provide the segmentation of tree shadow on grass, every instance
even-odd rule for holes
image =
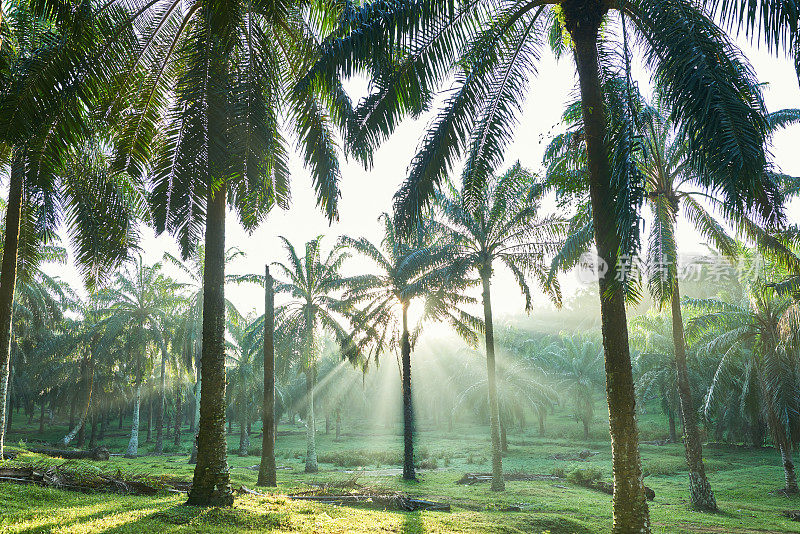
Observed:
[[[419,511],[409,512],[403,514],[404,518],[400,532],[403,534],[422,534],[426,533],[423,519]]]

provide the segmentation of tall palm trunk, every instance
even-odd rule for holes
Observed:
[[[686,358],[685,341],[678,280],[675,279],[671,303],[672,311],[672,328],[678,387],[682,418],[686,461],[689,469],[690,489],[690,498],[693,507],[700,510],[717,511],[717,505],[713,492],[706,476],[702,454],[702,443],[697,423],[696,412],[693,405],[688,375],[688,368]],[[674,420],[671,429],[674,433]]]
[[[197,442],[197,462],[194,472],[193,482],[188,499],[188,504],[204,506],[231,506],[233,498],[227,461],[227,448],[225,430],[225,392],[226,386],[225,363],[225,307],[224,292],[226,192],[224,184],[216,192],[209,191],[206,219],[203,317],[200,406],[199,428]]]
[[[128,446],[125,455],[126,457],[133,458],[137,456],[138,452],[138,438],[140,419],[141,392],[142,386],[141,381],[137,381],[133,406],[132,422],[131,427],[131,433]]]
[[[175,408],[174,429],[174,446],[179,448],[180,444],[182,419],[183,406],[182,405],[183,395],[179,384],[176,388]]]
[[[193,437],[192,444],[192,449],[188,464],[197,464],[197,428],[200,416],[200,396],[202,381],[199,372],[197,378],[194,388],[194,399],[191,424],[190,426]]]
[[[159,397],[156,415],[156,443],[154,451],[155,454],[163,454],[163,449],[164,415],[166,401],[165,397],[166,393],[166,369],[167,353],[165,349],[162,349],[162,354],[160,374],[159,393]]]
[[[307,452],[305,466],[305,473],[314,473],[318,472],[318,468],[316,448],[315,431],[314,398],[315,376],[315,371],[312,364],[310,363],[305,373],[307,400],[307,430],[306,434],[307,442]]]
[[[492,446],[492,476],[491,491],[503,491],[505,487],[502,469],[502,450],[500,432],[499,407],[497,395],[496,378],[495,352],[493,332],[493,324],[491,302],[491,264],[487,264],[482,267],[480,274],[482,281],[482,297],[484,311],[488,393],[491,438]]]
[[[274,281],[270,274],[268,265],[265,269],[265,309],[264,332],[264,391],[262,411],[262,450],[257,485],[262,486],[276,486],[275,435],[275,369],[274,346]]]
[[[799,492],[797,479],[791,452],[791,446],[787,437],[786,430],[779,420],[773,403],[766,400],[767,422],[772,434],[773,443],[778,450],[781,456],[781,460],[784,471],[785,481],[784,493],[793,495]],[[764,377],[762,369],[758,369],[760,389],[763,398],[768,399],[773,398]]]
[[[247,385],[243,382],[241,385],[241,398],[239,409],[239,419],[240,433],[239,448],[238,452],[239,456],[248,456],[250,447],[249,428],[247,393]]]
[[[21,156],[15,154],[11,172],[5,224],[6,226],[2,262],[2,270],[0,274],[0,459],[3,459],[6,423],[7,395],[10,377],[11,335],[14,294],[16,285],[18,254],[24,175],[24,169]]]
[[[62,440],[62,445],[67,445],[78,435],[78,447],[83,447],[86,422],[90,409],[92,400],[94,368],[93,352],[90,351],[88,356],[85,356],[81,364],[81,373],[82,377],[84,401],[83,403],[84,409],[80,418],[77,424]]]
[[[614,215],[608,152],[605,142],[606,132],[606,121],[599,74],[597,39],[600,25],[607,9],[600,0],[568,0],[562,4],[567,28],[573,40],[575,57],[580,86],[583,121],[587,148],[591,202],[597,253],[609,268],[609,277],[601,277],[599,284],[603,341],[605,357],[606,387],[609,413],[614,481],[613,508],[613,533],[650,533],[649,513],[644,491],[635,408],[635,395],[627,331],[626,310],[622,291],[611,286],[617,263],[619,242]]]
[[[403,478],[407,480],[416,480],[413,449],[414,429],[414,424],[411,383],[411,349],[407,318],[408,302],[402,302],[402,325],[403,329],[401,343],[401,357],[403,417],[403,437],[404,447]]]

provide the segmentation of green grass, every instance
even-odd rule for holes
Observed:
[[[318,441],[321,473],[311,475],[303,473],[304,436],[301,428],[282,425],[278,446],[279,489],[265,497],[239,495],[232,509],[203,509],[184,506],[185,496],[164,493],[151,497],[87,494],[37,487],[0,483],[0,532],[17,533],[52,532],[61,533],[168,532],[451,532],[602,533],[610,531],[611,519],[610,496],[563,481],[506,482],[506,492],[492,493],[488,484],[461,486],[454,483],[466,472],[490,471],[488,430],[459,424],[453,432],[432,429],[423,422],[418,438],[418,460],[421,465],[437,465],[436,469],[422,469],[420,483],[405,482],[397,475],[402,444],[396,428],[346,428],[351,434],[338,441],[320,431]],[[656,498],[650,505],[654,533],[757,533],[800,532],[800,525],[781,516],[785,509],[800,509],[800,498],[789,498],[773,493],[783,482],[779,457],[772,449],[752,450],[735,447],[707,447],[703,453],[721,511],[716,514],[694,512],[687,504],[688,486],[681,444],[661,446],[645,445],[641,447],[646,484],[655,490]],[[533,431],[509,431],[509,451],[504,460],[504,470],[544,474],[582,471],[611,480],[611,458],[605,423],[597,421],[588,442],[578,439],[582,431],[567,415],[557,415],[549,420],[548,434],[541,438]],[[365,486],[399,491],[451,503],[454,511],[406,513],[314,504],[286,499],[285,494],[309,488],[312,483],[346,481],[358,474],[357,481]],[[104,469],[120,469],[125,472],[172,475],[190,479],[193,466],[187,465],[188,432],[180,455],[148,456],[128,460],[116,455],[108,462],[95,464]],[[233,485],[254,488],[257,472],[248,468],[258,463],[258,456],[239,457],[232,453],[229,460]],[[646,439],[659,439],[659,414],[643,414],[642,425]],[[555,453],[570,453],[586,448],[599,453],[585,461],[560,461],[551,458]],[[127,438],[116,430],[105,443],[115,453],[121,452]],[[37,435],[17,426],[8,438],[11,444]],[[45,439],[52,440],[62,432],[64,427],[51,429]],[[230,451],[238,449],[238,435],[229,437]],[[521,507],[521,512],[495,511],[511,505]],[[254,436],[253,446],[260,444]]]

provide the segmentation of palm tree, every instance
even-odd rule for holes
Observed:
[[[675,367],[674,346],[672,335],[671,319],[661,314],[648,313],[633,318],[631,322],[631,343],[637,355],[634,361],[634,374],[636,378],[636,387],[640,398],[645,399],[655,397],[659,399],[663,413],[668,417],[669,441],[677,443],[676,415],[680,414],[680,402],[678,398],[677,375]],[[695,384],[702,383],[695,380]]]
[[[367,72],[372,78],[372,91],[353,112],[347,139],[348,149],[369,164],[373,149],[392,132],[403,116],[419,114],[433,103],[439,89],[455,81],[412,163],[410,175],[395,198],[395,212],[406,220],[415,220],[455,163],[465,160],[463,181],[468,198],[479,198],[482,185],[502,162],[504,149],[511,139],[540,55],[539,44],[549,38],[560,54],[571,49],[576,64],[586,136],[590,194],[597,252],[612,273],[617,271],[619,255],[635,250],[640,199],[635,193],[643,181],[632,164],[623,175],[612,172],[611,161],[630,161],[636,133],[629,126],[617,132],[608,131],[603,100],[600,61],[608,56],[597,54],[601,27],[619,29],[603,33],[603,41],[620,40],[627,58],[635,47],[656,79],[656,91],[668,107],[704,175],[723,174],[723,191],[736,208],[750,208],[769,220],[781,219],[770,192],[763,190],[760,183],[766,161],[764,121],[756,111],[763,106],[754,76],[732,43],[701,9],[689,0],[637,0],[619,5],[598,0],[556,0],[552,6],[539,2],[495,3],[425,0],[403,0],[387,4],[381,0],[364,4],[344,21],[343,38],[326,42],[320,61],[304,80],[309,85],[333,85],[339,75]],[[642,480],[624,296],[612,279],[599,280],[616,491],[613,498],[614,532],[649,532],[649,518]],[[738,182],[749,184],[742,196]],[[763,12],[753,6],[750,15]],[[795,19],[782,18],[787,25]]]
[[[430,235],[430,224],[421,223],[412,236],[405,239],[399,235],[391,218],[385,213],[378,218],[384,224],[384,236],[379,248],[364,238],[341,237],[339,242],[373,261],[381,274],[359,276],[344,298],[364,307],[357,314],[357,329],[366,333],[363,341],[376,360],[382,353],[399,351],[402,389],[404,450],[403,479],[416,480],[413,455],[414,423],[411,383],[411,350],[421,331],[423,320],[433,318],[447,322],[470,343],[477,343],[475,330],[481,328],[480,321],[458,307],[472,300],[462,293],[470,281],[464,280],[447,280],[445,285],[441,283],[445,275],[440,271],[450,251]],[[413,301],[421,298],[425,299],[425,315],[411,332],[408,322],[408,310]]]
[[[275,262],[275,266],[287,280],[276,284],[275,293],[288,293],[292,300],[278,308],[275,313],[281,328],[285,330],[284,334],[291,342],[286,344],[286,349],[299,356],[299,368],[305,376],[306,389],[307,449],[304,471],[313,473],[318,471],[316,448],[314,393],[316,377],[316,360],[319,356],[320,331],[329,331],[345,348],[352,345],[352,335],[345,330],[337,316],[347,312],[347,303],[336,297],[336,293],[346,288],[350,280],[340,274],[342,263],[350,256],[339,247],[335,248],[324,258],[320,250],[322,235],[306,243],[304,257],[299,257],[293,245],[285,238],[281,236],[288,258],[288,263]]]
[[[200,371],[202,354],[202,334],[204,294],[203,290],[205,259],[205,247],[199,244],[186,259],[181,260],[169,253],[165,254],[164,261],[178,269],[185,280],[183,284],[188,293],[185,312],[181,314],[175,334],[177,341],[176,345],[187,367],[195,369],[194,400],[194,407],[191,428],[195,432],[200,415],[200,397],[202,378]],[[229,247],[225,253],[224,263],[227,265],[237,258],[245,254],[236,247]],[[195,464],[197,460],[197,440],[195,438],[189,460],[189,464]],[[229,300],[225,299],[225,310],[236,310]],[[226,283],[237,280],[235,276],[225,275]]]
[[[142,383],[152,366],[151,359],[153,348],[161,352],[163,362],[167,357],[167,351],[165,327],[169,311],[175,303],[175,294],[181,286],[163,275],[160,262],[150,266],[145,265],[141,256],[138,256],[126,271],[117,275],[114,285],[100,297],[107,303],[107,308],[98,313],[108,316],[103,320],[104,336],[107,340],[125,335],[127,349],[131,357],[134,392],[133,418],[129,443],[125,455],[134,458],[138,452],[139,413],[142,394]]]
[[[328,35],[342,8],[341,3],[307,1],[273,4],[236,1],[229,2],[166,0],[152,2],[112,0],[102,7],[126,13],[125,23],[136,28],[131,47],[118,36],[130,39],[130,32],[120,31],[108,38],[115,44],[95,60],[111,67],[117,84],[110,90],[119,95],[110,108],[127,110],[119,127],[118,163],[137,176],[149,169],[153,179],[151,201],[156,231],[176,233],[185,257],[204,236],[205,250],[202,374],[197,466],[188,502],[199,505],[232,505],[224,432],[225,366],[224,269],[226,209],[232,207],[245,229],[252,231],[275,204],[287,208],[289,199],[288,147],[284,132],[293,131],[313,177],[317,202],[331,220],[337,217],[339,171],[333,127],[349,113],[349,102],[340,87],[324,95],[317,88],[295,89],[294,84],[316,58],[318,40]]]
[[[541,423],[540,432],[543,432],[545,415],[557,404],[558,396],[555,388],[546,382],[548,375],[532,362],[521,359],[498,359],[498,376],[503,378],[497,382],[497,392],[499,409],[501,436],[501,449],[507,452],[506,426],[510,422],[518,418],[521,427],[527,410],[532,411]],[[454,379],[460,390],[453,407],[454,411],[464,404],[485,417],[488,413],[488,386],[485,374],[481,372],[478,366],[463,363],[455,373]],[[463,356],[467,359],[483,355],[476,351],[470,350]]]
[[[543,190],[528,171],[516,164],[502,175],[484,182],[474,205],[468,203],[468,197],[452,188],[449,195],[436,194],[439,230],[451,243],[447,256],[451,259],[450,272],[457,278],[476,271],[481,280],[484,316],[490,424],[491,430],[493,475],[492,490],[504,490],[495,369],[495,353],[491,298],[491,281],[496,265],[503,265],[513,274],[525,299],[525,307],[528,312],[532,306],[531,290],[528,281],[531,276],[538,279],[542,289],[559,299],[558,284],[547,279],[547,255],[557,250],[564,227],[563,220],[553,216],[542,217],[539,213],[539,201]]]
[[[248,335],[255,317],[243,317],[237,312],[232,313],[229,309],[227,330],[229,334],[228,349],[228,357],[230,364],[230,378],[229,383],[231,387],[230,393],[232,410],[238,415],[240,428],[239,456],[245,456],[249,455],[250,442],[248,429],[252,420],[250,416],[256,396],[256,381],[254,355],[252,347],[247,345]]]
[[[572,400],[576,420],[582,423],[584,439],[588,439],[590,424],[594,417],[594,392],[602,386],[602,351],[594,341],[573,336],[574,337],[562,337],[559,344],[552,346],[546,351],[534,356],[534,361],[538,363],[541,368],[560,382],[559,390],[568,392],[568,397]]]
[[[722,357],[707,394],[707,405],[712,402],[732,363],[743,358],[749,358],[758,383],[761,406],[775,445],[781,455],[786,484],[784,491],[788,494],[799,493],[792,455],[792,450],[800,440],[800,425],[794,415],[799,409],[796,392],[800,382],[795,362],[798,348],[795,341],[798,324],[797,304],[788,296],[780,296],[761,279],[757,279],[750,285],[741,302],[727,302],[716,299],[690,299],[690,303],[702,312],[689,323],[700,344],[700,350],[706,353],[721,353]],[[792,332],[788,340],[784,332]]]
[[[3,253],[4,262],[0,282],[0,355],[0,372],[0,402],[4,407],[9,371],[11,337],[3,336],[5,320],[10,334],[13,320],[13,298],[17,281],[25,285],[37,270],[38,264],[52,258],[53,249],[51,245],[61,224],[65,224],[69,235],[77,248],[76,262],[88,285],[92,286],[125,258],[139,236],[133,222],[141,215],[142,200],[138,185],[123,174],[108,172],[107,156],[95,141],[68,152],[62,159],[48,160],[50,166],[45,177],[38,175],[44,170],[35,167],[35,163],[20,155],[11,166],[11,187],[4,226]],[[0,406],[0,427],[4,428],[5,409]],[[0,429],[0,453],[2,453],[4,432]]]
[[[774,249],[777,253],[789,256],[785,246],[762,228],[744,212],[730,208],[729,197],[718,197],[713,194],[720,184],[718,175],[705,176],[690,152],[687,140],[680,135],[661,101],[654,106],[647,105],[637,93],[635,99],[636,128],[641,134],[638,141],[641,147],[634,157],[638,171],[644,174],[644,193],[653,214],[653,222],[647,244],[648,289],[659,307],[670,304],[672,315],[672,331],[679,397],[683,422],[685,452],[689,471],[691,504],[697,509],[711,511],[717,510],[716,501],[706,476],[702,456],[702,443],[697,423],[697,414],[692,400],[680,303],[679,272],[679,249],[674,234],[679,214],[683,213],[689,223],[721,253],[731,256],[737,253],[737,245],[724,228],[725,223],[733,226],[737,233],[755,241],[764,249]],[[565,112],[564,120],[572,129],[552,142],[547,157],[550,177],[559,182],[574,175],[587,176],[585,146],[577,140],[583,133],[580,116],[577,112],[578,102]],[[610,75],[606,81],[606,108],[612,130],[621,126],[629,101],[625,81]],[[583,227],[574,235],[560,260],[571,263],[578,252],[590,249],[593,223],[587,215],[592,212],[587,203],[572,223]],[[800,110],[782,110],[767,116],[767,127],[771,131],[800,120]],[[775,179],[766,173],[762,182],[769,183]],[[745,182],[731,189],[749,187]],[[629,263],[624,269],[637,268]]]

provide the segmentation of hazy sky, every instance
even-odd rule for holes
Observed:
[[[320,234],[326,235],[326,251],[339,235],[364,236],[376,243],[380,241],[380,226],[376,220],[382,212],[391,210],[392,197],[403,178],[430,116],[415,121],[406,121],[376,154],[374,167],[366,172],[357,162],[342,161],[341,218],[330,226],[315,205],[310,177],[297,157],[293,159],[292,205],[288,211],[275,210],[256,232],[249,235],[241,229],[233,216],[228,217],[227,246],[238,246],[247,256],[237,260],[228,268],[231,273],[263,272],[265,263],[284,260],[284,252],[277,236],[284,235],[299,248],[306,241]],[[540,170],[543,150],[552,134],[561,132],[558,123],[565,103],[571,100],[575,83],[574,62],[569,55],[558,62],[546,51],[540,64],[538,77],[534,79],[512,144],[507,151],[506,165],[517,161],[534,170]],[[792,64],[784,59],[777,59],[745,43],[741,43],[760,80],[768,85],[764,92],[768,109],[772,111],[789,107],[800,107],[800,91]],[[797,140],[800,129],[795,127],[779,133],[774,140],[775,163],[787,174],[800,174],[800,156]],[[522,312],[523,300],[509,275],[500,274],[495,281],[494,304],[498,314]],[[142,248],[146,263],[158,262],[166,250],[178,255],[177,246],[171,237],[163,235],[156,238],[151,230],[144,228]],[[244,314],[251,309],[263,310],[263,294],[256,287],[229,287],[228,296]],[[683,225],[679,223],[679,243],[684,251],[702,250],[700,238]],[[60,275],[77,287],[80,281],[72,266],[47,266],[47,272]],[[354,258],[347,269],[352,271],[368,269],[369,263]],[[800,222],[800,204],[795,202],[789,214],[793,222]],[[565,275],[565,287],[575,287],[574,276]],[[639,74],[640,87],[646,87],[650,81],[645,74]],[[544,296],[538,296],[539,303],[544,303]]]

